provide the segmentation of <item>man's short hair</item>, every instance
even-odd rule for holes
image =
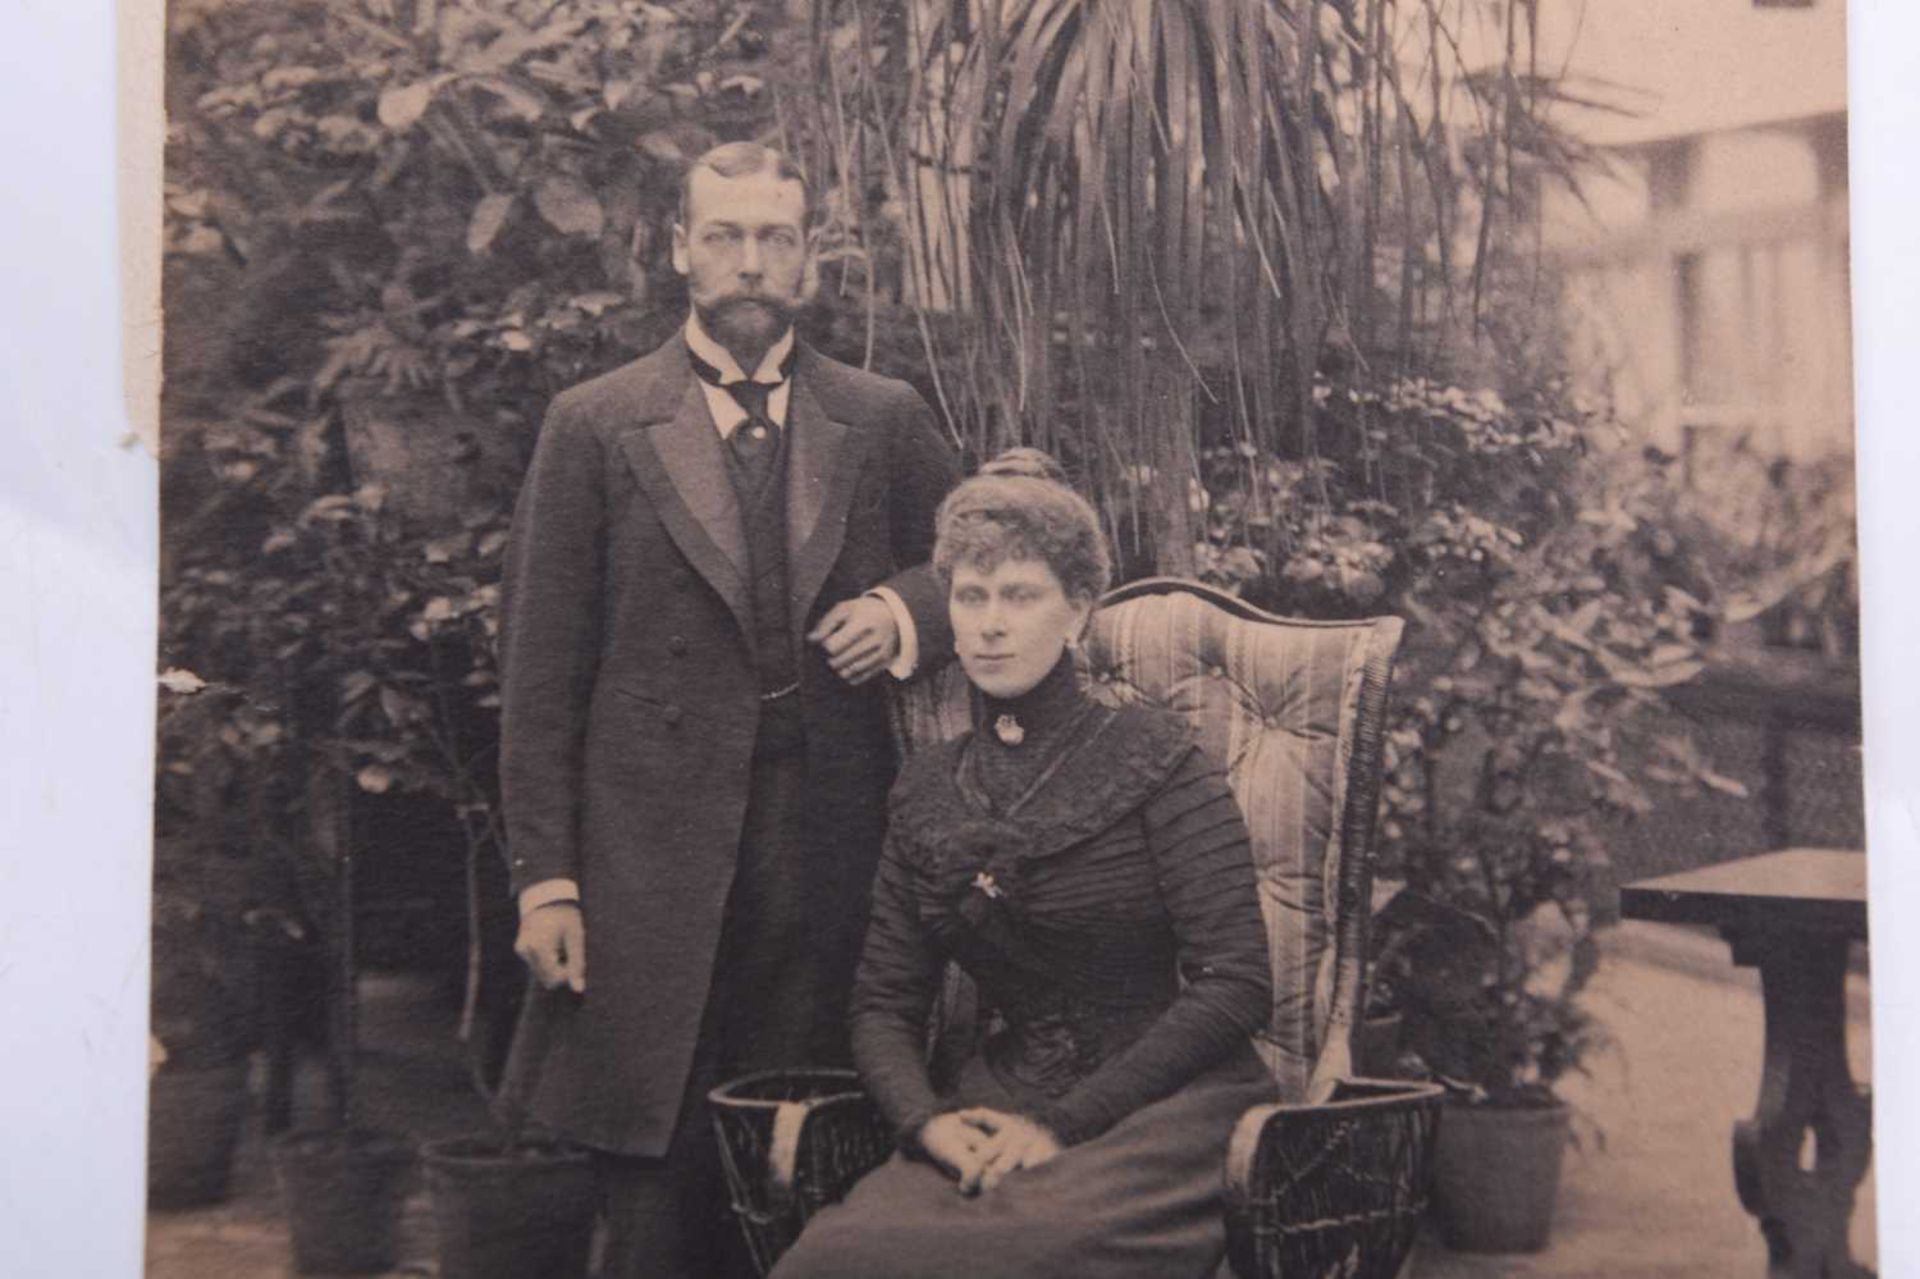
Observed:
[[[813,211],[811,189],[802,170],[783,152],[756,142],[738,141],[716,145],[692,161],[682,179],[679,206],[679,219],[682,226],[691,229],[690,192],[694,173],[705,168],[724,178],[735,178],[771,171],[778,179],[799,182],[803,193],[803,224],[810,223]]]

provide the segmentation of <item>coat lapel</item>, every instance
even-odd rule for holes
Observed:
[[[812,606],[844,544],[848,509],[852,499],[868,434],[829,417],[813,392],[807,375],[814,356],[807,351],[798,367],[788,405],[789,453],[788,463],[787,534],[792,622],[796,635],[803,631]]]
[[[725,600],[745,634],[752,632],[747,572],[748,556],[744,528],[733,483],[728,476],[722,442],[715,428],[703,394],[689,371],[671,417],[623,434],[619,440],[639,484],[647,493],[672,538],[690,562]]]
[[[725,600],[745,634],[752,630],[745,528],[721,441],[698,383],[682,358],[662,362],[655,391],[641,404],[639,427],[619,437],[629,465],[682,553]],[[786,518],[792,624],[800,632],[844,544],[848,512],[871,433],[829,417],[811,386],[810,367],[818,357],[803,346],[786,412],[789,435]]]

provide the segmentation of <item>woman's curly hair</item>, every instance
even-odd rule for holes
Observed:
[[[1109,584],[1111,568],[1107,548],[1096,514],[1088,502],[1066,484],[1065,473],[1056,460],[1041,450],[1022,447],[1004,451],[950,493],[937,511],[933,565],[943,584],[950,586],[955,566],[965,564],[987,573],[1008,559],[1040,560],[1051,569],[1069,597],[1097,600]]]

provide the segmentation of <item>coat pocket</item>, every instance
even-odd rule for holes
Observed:
[[[626,701],[645,707],[657,709],[665,707],[668,703],[667,699],[651,691],[630,686],[617,684],[609,686],[610,691]]]
[[[681,703],[648,690],[622,685],[612,685],[611,690],[626,706],[629,712],[638,711],[644,721],[661,725],[670,730],[678,729],[687,719],[689,713]]]

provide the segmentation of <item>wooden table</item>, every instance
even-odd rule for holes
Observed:
[[[1770,1252],[1769,1276],[1779,1279],[1854,1279],[1871,1273],[1850,1260],[1847,1239],[1856,1188],[1865,1175],[1871,1153],[1871,1103],[1850,1077],[1845,1044],[1845,979],[1850,943],[1867,936],[1865,855],[1857,851],[1789,849],[1633,883],[1621,888],[1622,916],[1656,922],[1716,925],[1731,944],[1733,963],[1760,969],[1765,1009],[1765,1058],[1759,1099],[1753,1117],[1734,1126],[1733,1156],[1736,1187],[1743,1206],[1758,1219]]]

